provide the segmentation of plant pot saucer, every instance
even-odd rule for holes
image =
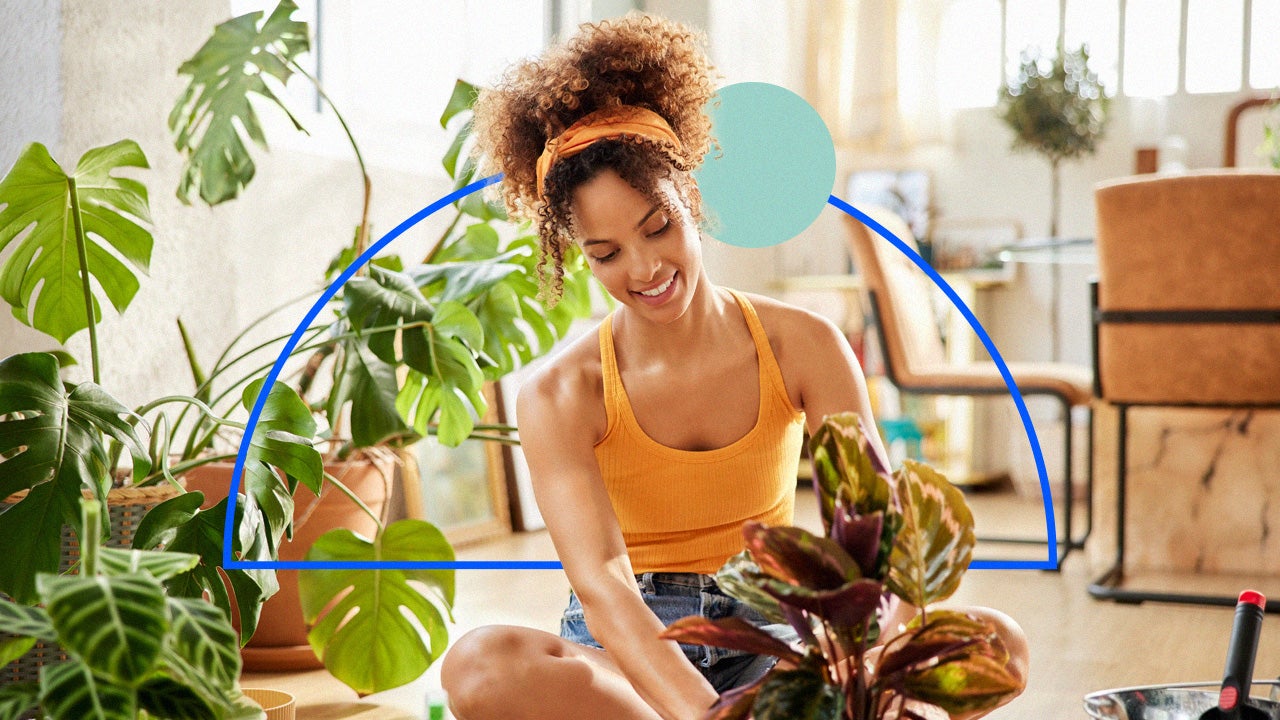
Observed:
[[[240,648],[244,671],[294,671],[323,668],[323,662],[315,656],[313,648],[308,644],[293,646],[280,646],[258,647],[251,646]]]

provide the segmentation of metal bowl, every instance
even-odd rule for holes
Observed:
[[[1085,708],[1091,718],[1102,720],[1198,720],[1204,712],[1217,706],[1220,683],[1202,682],[1113,689],[1092,693],[1084,698]],[[1263,712],[1256,717],[1280,720],[1280,680],[1254,680],[1249,704]]]

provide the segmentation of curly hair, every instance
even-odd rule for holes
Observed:
[[[700,196],[691,174],[714,143],[705,106],[714,93],[704,36],[682,25],[656,16],[633,12],[620,19],[582,25],[575,36],[536,59],[513,65],[492,88],[481,90],[474,107],[474,127],[481,168],[488,173],[504,173],[499,192],[510,214],[536,221],[543,253],[537,267],[543,289],[553,303],[562,292],[565,253],[573,247],[572,191],[607,168],[613,170],[630,185],[670,213],[676,210],[659,190],[660,180],[669,178],[696,223],[704,220]],[[584,115],[606,107],[623,105],[644,107],[664,117],[683,145],[676,149],[638,138],[600,140],[583,152],[557,161],[545,181],[545,195],[538,194],[535,165],[546,144]]]

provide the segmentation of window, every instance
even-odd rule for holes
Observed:
[[[1271,89],[1280,87],[1280,44],[1274,40],[1280,35],[1280,0],[1251,0],[1250,35],[1250,72],[1249,85],[1255,89]]]
[[[941,21],[937,66],[939,98],[944,107],[956,108],[989,106],[994,104],[1000,77],[1000,6],[995,0],[960,0],[949,5]]]
[[[1232,92],[1241,88],[1241,72],[1243,60],[1243,5],[1241,0],[1190,0],[1187,9],[1187,23],[1185,88],[1188,93]]]
[[[311,24],[313,47],[307,61],[318,64],[318,75],[326,91],[351,126],[369,164],[416,173],[443,172],[438,163],[453,133],[439,127],[438,119],[458,77],[479,85],[489,83],[511,62],[542,51],[549,33],[546,0],[444,0],[428,3],[411,0],[382,0],[360,3],[303,0],[295,17]],[[296,113],[309,108],[313,113],[299,117],[312,135],[267,129],[271,144],[336,157],[350,157],[351,150],[342,131],[326,107],[320,111],[306,82],[290,82],[287,102]],[[270,12],[276,0],[235,0],[231,7],[235,14],[261,9]],[[275,111],[263,122],[285,122]]]
[[[941,105],[954,108],[992,106],[1001,80],[987,72],[991,37],[1000,37],[997,63],[1005,79],[1017,72],[1022,51],[1033,46],[1048,55],[1061,43],[1070,50],[1086,44],[1091,54],[1090,65],[1111,95],[1158,97],[1182,93],[1228,93],[1250,88],[1269,89],[1280,86],[1280,44],[1273,41],[1280,33],[1280,0],[951,0],[943,5],[938,22],[938,94]]]

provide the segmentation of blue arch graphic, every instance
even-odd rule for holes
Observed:
[[[278,378],[286,361],[301,340],[306,330],[341,287],[379,252],[406,231],[441,209],[502,179],[502,174],[498,174],[474,182],[442,197],[403,221],[363,252],[331,283],[311,307],[287,341],[267,375],[249,416],[235,461],[224,525],[222,564],[227,569],[317,570],[382,569],[408,570],[413,569],[489,569],[560,570],[563,564],[556,560],[542,561],[280,561],[237,560],[233,557],[232,540],[235,535],[234,517],[247,453],[270,389]],[[947,283],[916,253],[880,225],[833,194],[828,200],[830,204],[868,225],[910,257],[947,295],[978,334],[998,366],[1017,405],[1032,446],[1045,504],[1049,551],[1048,561],[972,561],[972,569],[1057,569],[1056,528],[1042,453],[1025,405],[1008,369],[992,341],[970,310]]]

